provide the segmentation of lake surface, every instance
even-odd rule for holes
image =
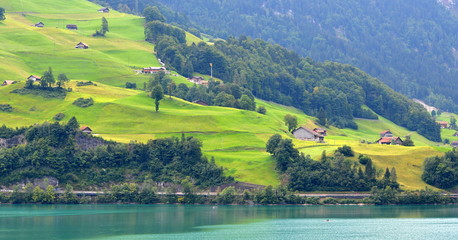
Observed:
[[[31,239],[35,240],[66,239],[120,240],[169,239],[362,239],[432,239],[436,240],[447,239],[458,239],[458,205],[436,206],[186,206],[164,205],[37,205],[0,205],[0,239]]]

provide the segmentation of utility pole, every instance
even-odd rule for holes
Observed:
[[[211,71],[211,79],[213,79],[213,75],[212,66],[214,64],[210,63]]]

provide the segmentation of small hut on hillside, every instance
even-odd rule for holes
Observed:
[[[86,126],[81,126],[80,129],[83,133],[90,134],[92,134],[92,129],[90,127]]]
[[[75,48],[82,49],[87,49],[90,47],[88,45],[82,42],[79,42],[75,47]]]
[[[31,75],[26,79],[29,80],[30,80],[34,82],[36,81],[40,81],[41,79],[41,77],[35,75]]]
[[[100,12],[105,13],[109,13],[110,11],[111,10],[107,7],[102,7],[104,8],[101,8],[97,11]]]
[[[15,82],[17,81],[9,80],[4,80],[1,86],[5,86],[13,84],[17,83]]]
[[[78,29],[77,25],[73,24],[67,24],[66,27],[66,29],[71,30],[78,30]]]

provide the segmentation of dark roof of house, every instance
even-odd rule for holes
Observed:
[[[382,132],[379,134],[383,134],[382,135],[387,133],[391,133],[391,131],[390,130],[386,130]]]
[[[458,136],[458,132],[456,132],[452,135],[454,136]]]
[[[77,27],[77,25],[75,24],[67,24],[66,26],[67,28],[72,27]]]
[[[88,46],[88,45],[82,42],[80,42],[76,45],[79,45]]]
[[[107,11],[108,10],[109,12],[109,8],[108,7],[105,7],[101,8],[97,11]]]

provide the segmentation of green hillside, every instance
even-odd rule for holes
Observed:
[[[275,170],[274,160],[265,151],[265,145],[270,136],[276,133],[291,137],[282,121],[285,114],[297,115],[300,124],[313,128],[315,119],[296,109],[256,99],[257,105],[266,107],[268,113],[264,115],[255,112],[221,107],[201,106],[175,98],[162,100],[159,113],[154,112],[154,100],[148,97],[143,91],[120,88],[128,81],[140,84],[148,80],[149,76],[138,75],[134,70],[146,66],[160,66],[153,52],[153,45],[143,40],[143,18],[113,11],[106,14],[96,12],[100,6],[81,0],[62,1],[50,0],[43,4],[37,0],[10,1],[0,0],[0,5],[7,10],[7,20],[0,24],[0,82],[7,80],[22,81],[16,84],[0,88],[0,104],[10,104],[14,109],[12,113],[0,112],[0,124],[13,127],[30,125],[52,120],[54,115],[61,112],[67,116],[62,121],[68,121],[71,116],[76,116],[81,124],[90,126],[96,134],[105,138],[122,142],[139,141],[169,136],[179,136],[183,133],[197,137],[202,140],[204,153],[209,157],[215,157],[216,163],[226,168],[226,174],[234,176],[236,180],[265,185],[278,185],[281,181]],[[420,179],[422,163],[425,157],[439,154],[447,148],[433,147],[433,143],[421,136],[380,117],[378,121],[358,119],[359,130],[330,128],[325,144],[292,140],[302,153],[318,158],[324,149],[329,153],[344,144],[354,147],[356,152],[371,155],[377,168],[396,167],[400,184],[407,189],[418,189],[427,185]],[[65,73],[72,81],[67,85],[73,89],[64,100],[43,98],[39,96],[12,94],[12,90],[23,87],[26,77],[32,74],[41,75],[50,65],[53,69],[54,74]],[[417,147],[384,146],[359,143],[363,140],[372,142],[378,139],[378,133],[390,128],[396,136],[411,135]],[[105,38],[94,38],[89,36],[99,28],[102,15],[108,19],[110,31]],[[72,105],[73,101],[81,97],[93,97],[95,105],[85,109]],[[97,86],[76,87],[76,81],[96,81]],[[87,43],[91,47],[85,50],[73,48],[80,41]],[[77,24],[80,30],[74,31],[64,29],[66,24]],[[174,82],[191,84],[183,77],[172,76]],[[46,24],[43,29],[30,26],[40,21]],[[194,36],[188,35],[189,41],[200,41]]]

